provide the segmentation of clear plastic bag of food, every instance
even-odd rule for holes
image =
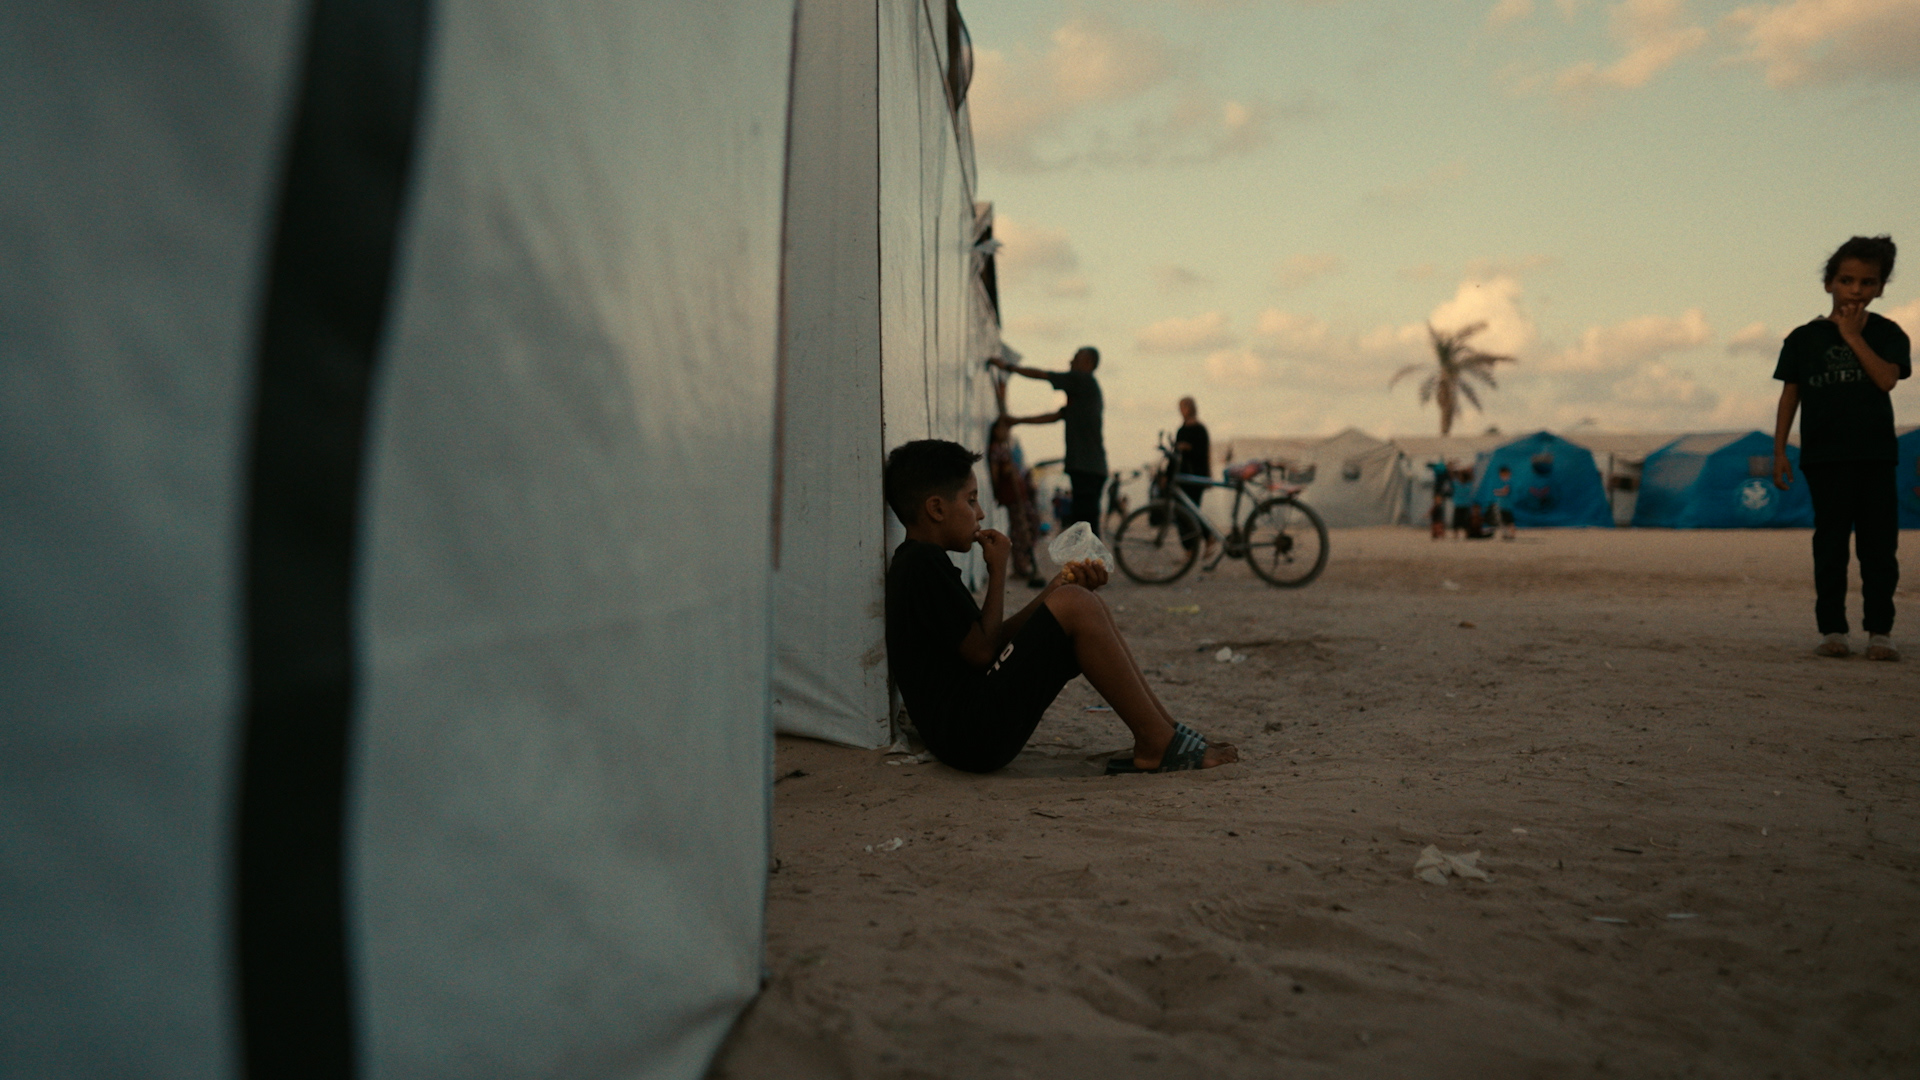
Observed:
[[[1102,541],[1095,535],[1087,522],[1081,521],[1075,523],[1050,542],[1048,550],[1053,561],[1065,571],[1068,582],[1075,580],[1077,564],[1100,562],[1110,574],[1115,570],[1115,564],[1110,551]]]

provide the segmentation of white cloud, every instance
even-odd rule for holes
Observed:
[[[1642,408],[1676,408],[1710,411],[1718,402],[1719,396],[1704,386],[1691,373],[1675,369],[1663,362],[1655,361],[1641,366],[1630,375],[1613,383],[1614,399],[1621,403]]]
[[[978,49],[969,106],[975,143],[983,161],[1011,169],[1041,169],[1083,162],[1110,165],[1138,165],[1166,161],[1208,161],[1248,152],[1265,144],[1272,119],[1310,117],[1322,111],[1316,100],[1307,96],[1280,105],[1227,98],[1205,86],[1193,73],[1177,71],[1166,39],[1156,31],[1124,25],[1102,16],[1079,14],[1054,30],[1046,51]],[[1125,118],[1099,117],[1102,109],[1127,111]],[[1112,130],[1088,126],[1107,120],[1116,124]]]
[[[1255,334],[1264,350],[1279,354],[1322,353],[1330,342],[1329,326],[1324,322],[1313,317],[1294,314],[1270,307],[1257,316]]]
[[[1779,335],[1771,333],[1764,322],[1754,322],[1729,335],[1726,344],[1726,352],[1731,353],[1750,353],[1763,354],[1777,351],[1782,340]]]
[[[1460,283],[1453,298],[1436,306],[1427,321],[1442,332],[1456,330],[1477,322],[1485,322],[1487,327],[1471,340],[1473,346],[1489,353],[1513,355],[1526,351],[1538,341],[1537,328],[1520,304],[1523,289],[1518,279],[1511,274],[1497,274],[1484,278],[1467,278]],[[1426,341],[1424,326],[1402,327],[1401,335],[1417,341]]]
[[[1437,166],[1423,175],[1401,183],[1388,185],[1363,194],[1362,202],[1378,208],[1393,209],[1417,206],[1435,191],[1458,182],[1466,177],[1468,171],[1464,162],[1456,161]]]
[[[1279,281],[1283,288],[1292,289],[1301,288],[1319,279],[1337,273],[1344,264],[1338,255],[1330,253],[1311,254],[1300,254],[1293,256],[1280,265],[1278,272]]]
[[[1898,324],[1912,337],[1920,337],[1920,296],[1908,303],[1881,311],[1882,316],[1891,320]]]
[[[1486,16],[1486,26],[1495,27],[1527,18],[1532,15],[1534,8],[1533,0],[1499,0]]]
[[[996,268],[1003,287],[1012,290],[1035,286],[1048,297],[1075,299],[1085,297],[1089,291],[1087,279],[1079,273],[1079,258],[1064,228],[1034,225],[1008,215],[998,215],[995,222],[995,237],[1003,243],[996,255]]]
[[[1609,8],[1610,36],[1624,47],[1624,54],[1604,68],[1594,61],[1585,61],[1563,70],[1555,80],[1554,90],[1565,93],[1612,89],[1636,89],[1646,86],[1656,75],[1706,43],[1710,34],[1704,26],[1687,25],[1683,0],[1623,0]]]
[[[1792,0],[1786,3],[1749,5],[1727,15],[1723,24],[1740,34],[1746,50],[1741,59],[1762,66],[1767,82],[1777,88],[1812,82],[1838,82],[1861,76],[1896,78],[1920,76],[1920,0]]]
[[[1003,280],[1018,280],[1030,277],[1063,274],[1078,270],[1079,262],[1066,230],[1062,228],[1032,225],[1008,215],[997,215],[994,225],[995,237],[1003,243],[995,258],[997,272]]]
[[[1044,291],[1047,296],[1059,299],[1079,299],[1087,297],[1091,291],[1088,279],[1083,275],[1072,275],[1058,278],[1046,285]]]
[[[1154,268],[1153,275],[1156,284],[1165,291],[1182,291],[1210,287],[1215,284],[1214,279],[1186,267],[1171,264]]]
[[[1589,327],[1574,346],[1544,360],[1542,370],[1564,373],[1591,373],[1628,371],[1671,352],[1698,346],[1710,340],[1713,332],[1699,309],[1690,309],[1677,318],[1653,315],[1637,317],[1608,327]]]
[[[1152,324],[1140,330],[1136,336],[1136,348],[1140,353],[1150,355],[1170,355],[1199,352],[1211,349],[1221,349],[1234,344],[1237,339],[1228,329],[1226,315],[1219,311],[1211,311],[1189,318],[1169,318]]]
[[[1209,378],[1218,385],[1236,389],[1250,389],[1261,384],[1266,373],[1266,365],[1262,358],[1245,348],[1219,350],[1209,355],[1205,361],[1205,369]]]
[[[1076,328],[1075,321],[1069,318],[1029,315],[1022,315],[1008,320],[1005,329],[1008,337],[1035,337],[1050,340],[1061,340]]]

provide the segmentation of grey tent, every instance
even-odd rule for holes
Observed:
[[[1400,466],[1401,451],[1390,443],[1372,437],[1356,429],[1350,428],[1313,444],[1300,453],[1299,459],[1311,472],[1311,480],[1300,498],[1314,508],[1330,528],[1394,524],[1402,520],[1410,477]]]
[[[805,554],[819,519],[782,518],[782,462],[798,485],[812,398],[778,363],[823,299],[794,287],[779,331],[793,5],[777,2],[566,4],[188,0],[121,10],[16,6],[1,23],[8,152],[0,158],[1,443],[12,473],[0,497],[7,757],[0,885],[8,899],[0,1073],[15,1078],[367,1075],[414,1078],[591,1075],[696,1078],[759,980],[768,819],[773,560]],[[851,83],[897,87],[863,115],[914,152],[865,157],[879,173],[880,353],[897,355],[970,335],[972,293],[943,284],[972,259],[971,161],[947,98],[958,78],[957,16],[939,4],[804,3],[799,52],[842,30],[878,43],[875,62],[840,72]],[[891,431],[964,435],[972,375],[947,363],[880,372]],[[876,536],[877,473],[870,430],[848,509]],[[816,220],[785,236],[788,266],[836,241]],[[872,543],[846,589],[870,601],[882,564]],[[792,180],[831,200],[836,189],[797,159]],[[796,111],[797,139],[835,121]]]

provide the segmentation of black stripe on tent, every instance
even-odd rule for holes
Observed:
[[[344,824],[346,765],[356,687],[352,591],[368,410],[414,143],[428,20],[427,0],[315,0],[310,12],[301,86],[282,181],[259,332],[245,543],[245,659],[247,684],[238,807],[235,895],[238,1015],[245,1075],[257,1078],[351,1078],[357,1058],[346,930]]]

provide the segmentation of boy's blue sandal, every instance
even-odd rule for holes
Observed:
[[[1203,767],[1208,744],[1203,735],[1179,722],[1175,722],[1173,739],[1162,756],[1160,764],[1156,768],[1142,769],[1135,765],[1130,755],[1110,759],[1106,766],[1105,775],[1144,773],[1158,773],[1199,769]]]

